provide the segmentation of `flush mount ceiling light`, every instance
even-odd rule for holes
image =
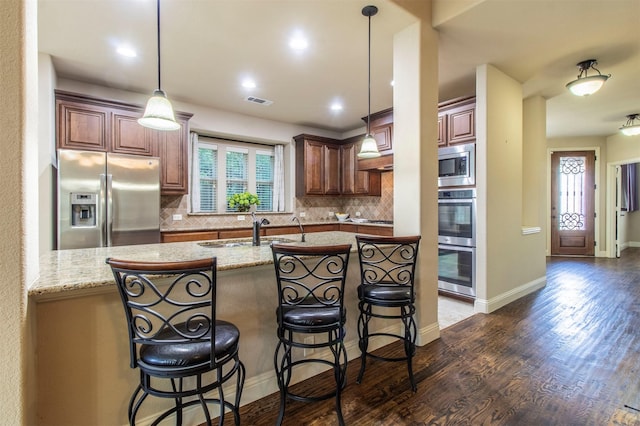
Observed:
[[[364,7],[361,13],[369,18],[368,27],[368,104],[367,127],[367,132],[361,146],[361,149],[357,156],[360,158],[374,158],[380,156],[375,138],[370,134],[371,86],[371,17],[378,13],[378,9],[376,6],[369,5]]]
[[[626,116],[628,121],[620,128],[621,133],[625,135],[630,136],[640,135],[640,123],[634,125],[634,120],[639,119],[640,114],[634,113],[635,114],[630,114]]]
[[[597,65],[597,60],[593,59],[589,59],[578,63],[577,66],[580,71],[576,80],[572,81],[566,85],[567,89],[571,91],[574,95],[581,96],[588,96],[598,91],[611,75],[602,75],[595,65]],[[598,73],[597,75],[588,76],[588,69],[592,69]]]
[[[161,71],[160,48],[160,0],[157,0],[157,58],[158,80],[158,89],[155,90],[151,98],[148,100],[144,114],[142,118],[138,119],[138,123],[145,127],[163,131],[176,130],[180,128],[180,124],[176,122],[174,112],[172,106],[165,93],[161,88]]]

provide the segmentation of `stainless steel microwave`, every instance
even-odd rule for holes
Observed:
[[[464,186],[475,185],[475,144],[465,144],[463,145],[457,145],[438,149],[438,187]]]

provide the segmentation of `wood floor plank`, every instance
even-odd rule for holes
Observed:
[[[355,382],[360,360],[351,361],[348,366],[348,384],[343,394],[343,412],[346,424],[367,426],[412,425],[640,425],[640,248],[628,248],[620,259],[552,257],[547,259],[547,285],[542,289],[516,301],[489,315],[477,314],[443,330],[440,339],[418,349],[414,362],[414,371],[418,387],[418,393],[411,392],[405,364],[369,360],[362,385]],[[334,400],[315,403],[287,402],[284,425],[337,425]],[[241,408],[242,423],[248,425],[273,425],[278,413],[278,395],[274,394]],[[312,389],[320,383],[329,384],[333,379],[329,372],[296,385],[301,389]],[[382,355],[397,356],[403,352],[401,344],[392,344],[377,350]],[[232,424],[231,416],[226,416],[226,424]]]

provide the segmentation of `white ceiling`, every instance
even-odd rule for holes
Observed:
[[[367,18],[361,14],[362,7],[373,3],[380,9],[372,22],[372,113],[392,106],[392,35],[416,21],[414,17],[389,0],[161,0],[162,87],[170,99],[268,119],[344,132],[364,126],[361,118],[367,114]],[[522,83],[525,97],[538,94],[547,98],[547,137],[613,135],[626,120],[625,115],[640,111],[640,0],[458,0],[471,8],[435,26],[440,33],[439,73],[440,101],[475,93],[475,66],[488,62]],[[154,0],[39,0],[39,50],[52,56],[57,76],[125,90],[149,94],[157,87],[156,52],[156,4]],[[577,62],[597,58],[600,72],[613,75],[601,91],[587,98],[574,97],[563,86],[578,75]],[[296,29],[306,33],[311,47],[303,54],[294,54],[287,46],[288,38]],[[138,50],[137,58],[125,58],[114,53],[117,42],[126,42]],[[249,92],[239,84],[245,74],[254,77],[258,86]],[[273,101],[272,106],[259,106],[242,100],[249,95]],[[341,100],[345,108],[339,115],[328,110],[333,100]]]

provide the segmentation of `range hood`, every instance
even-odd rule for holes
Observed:
[[[393,155],[385,155],[380,157],[375,158],[363,159],[359,159],[357,163],[358,167],[358,170],[375,171],[385,172],[386,171],[393,171]]]

